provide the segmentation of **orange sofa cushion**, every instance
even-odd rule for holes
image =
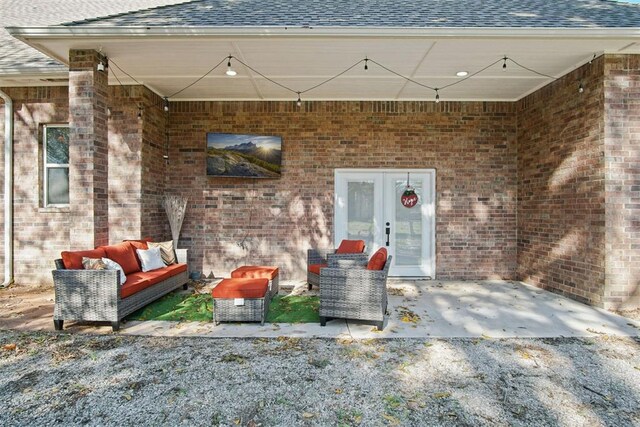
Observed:
[[[272,266],[242,266],[231,272],[231,278],[266,278],[272,281],[279,273],[278,267]]]
[[[372,255],[367,265],[367,270],[383,270],[385,266],[387,259],[387,252],[386,248],[381,248]]]
[[[136,249],[147,250],[149,249],[148,244],[148,242],[154,241],[150,238],[142,238],[144,239],[132,240],[125,240],[122,242],[128,242],[132,246],[134,250],[134,255],[136,250]],[[138,264],[138,271],[142,271],[142,266],[140,261],[138,257],[136,255],[136,260]]]
[[[308,271],[315,274],[320,275],[320,269],[328,267],[328,264],[313,264],[308,266]]]
[[[82,260],[83,257],[92,258],[101,258],[106,256],[105,252],[103,248],[97,248],[97,249],[81,251],[64,251],[60,254],[66,269],[83,269]]]
[[[121,298],[125,298],[134,294],[142,290],[187,270],[187,264],[174,264],[163,268],[145,272],[138,271],[134,273],[128,274],[126,282],[121,288]]]
[[[364,240],[342,240],[339,246],[336,251],[337,254],[358,253],[363,253],[365,246]]]
[[[213,288],[212,293],[213,298],[225,299],[238,298],[244,298],[251,299],[264,297],[268,289],[268,279],[264,278],[233,278],[229,279],[223,279],[217,286]]]
[[[120,265],[126,275],[140,271],[139,262],[135,254],[133,247],[130,242],[123,242],[113,245],[100,247],[106,252],[106,257],[120,264]]]

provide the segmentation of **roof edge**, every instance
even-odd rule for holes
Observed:
[[[263,26],[241,27],[211,27],[189,26],[184,27],[158,26],[149,27],[143,26],[117,27],[91,26],[72,27],[66,26],[40,26],[22,27],[13,26],[5,28],[9,34],[21,40],[72,38],[76,37],[97,38],[156,37],[252,37],[261,36],[284,37],[292,36],[299,37],[425,37],[439,38],[494,37],[524,38],[553,37],[560,36],[566,38],[640,38],[640,27],[616,28],[560,28],[538,27],[492,27],[478,28],[474,27],[416,28],[390,27],[275,27]]]

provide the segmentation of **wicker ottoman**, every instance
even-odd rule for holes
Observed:
[[[216,325],[222,322],[236,321],[239,322],[260,322],[264,324],[268,310],[271,297],[268,291],[269,287],[269,280],[265,278],[232,278],[230,279],[224,279],[212,290],[213,304],[213,320]]]
[[[242,266],[231,272],[231,278],[265,278],[269,280],[269,290],[271,298],[278,294],[279,290],[279,271],[278,267],[272,266]]]

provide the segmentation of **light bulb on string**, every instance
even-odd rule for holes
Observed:
[[[364,69],[365,71],[368,70],[368,59],[369,58],[365,57]]]
[[[296,104],[299,107],[303,106],[302,105],[302,101],[300,96],[300,92],[297,92],[298,96]]]
[[[168,97],[164,97],[164,103],[163,108],[165,112],[169,112],[169,104]]]
[[[580,82],[578,90],[579,93],[583,93],[584,91],[584,87],[582,82]]]
[[[440,98],[439,91],[438,89],[435,89],[436,93],[435,99],[435,103],[439,103],[440,102]]]
[[[503,71],[506,71],[507,67],[507,58],[508,60],[507,56],[504,56],[503,60],[503,64],[502,67]]]
[[[232,56],[229,56],[228,58],[226,75],[229,76],[233,76],[237,75],[237,72],[231,68],[231,60]]]

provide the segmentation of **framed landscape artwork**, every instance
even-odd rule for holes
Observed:
[[[282,142],[281,137],[275,136],[249,135],[218,133],[207,133],[207,148],[206,167],[208,176],[254,178],[279,178],[281,173],[281,165],[282,153],[281,148]]]

